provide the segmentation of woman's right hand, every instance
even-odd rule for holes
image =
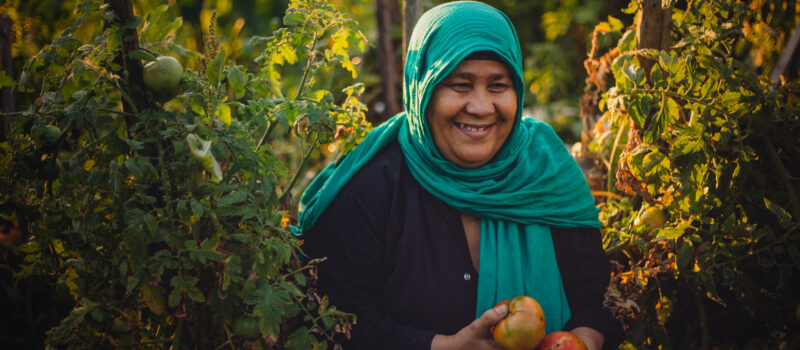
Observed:
[[[496,324],[505,317],[508,311],[508,306],[504,304],[487,311],[481,316],[455,334],[449,336],[438,334],[434,336],[431,346],[431,350],[466,349],[492,349],[494,350],[501,349],[494,341],[490,332],[491,327]]]

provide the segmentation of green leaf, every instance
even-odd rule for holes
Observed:
[[[67,340],[72,333],[73,329],[77,328],[80,323],[82,323],[88,313],[96,309],[98,304],[84,298],[78,304],[60,323],[59,325],[47,332],[51,341],[58,343]]]
[[[650,104],[640,96],[638,96],[629,100],[628,107],[628,113],[632,121],[637,125],[641,127],[645,125],[650,108]]]
[[[204,211],[204,207],[202,203],[196,200],[192,199],[190,203],[190,207],[193,215],[199,217],[203,215]]]
[[[253,310],[253,315],[261,318],[259,324],[262,334],[266,334],[271,333],[277,337],[279,334],[279,328],[281,317],[284,312],[284,305],[291,303],[289,296],[284,289],[277,285],[272,285],[266,281],[259,281],[258,288],[255,293],[254,297],[258,300]]]
[[[226,54],[224,48],[221,48],[217,54],[208,64],[206,68],[206,78],[211,86],[216,86],[220,83],[224,69],[226,58],[225,60]]]
[[[290,130],[289,122],[287,114],[283,109],[279,110],[275,113],[275,116],[280,125],[285,129],[283,130]]]
[[[289,337],[285,345],[287,349],[294,350],[303,350],[314,349],[319,342],[317,339],[310,331],[307,327],[300,327],[293,332]]]
[[[247,199],[247,193],[244,191],[234,191],[223,196],[216,202],[220,206],[224,206],[236,204],[240,203]]]
[[[244,96],[246,92],[245,87],[246,83],[244,74],[239,66],[235,66],[228,74],[228,81],[234,93],[235,98],[240,98]]]
[[[234,205],[232,206],[222,206],[218,207],[215,211],[217,215],[221,217],[236,216],[241,217],[242,221],[254,217],[256,214],[256,209],[250,206],[244,206]]]
[[[9,86],[13,86],[15,82],[14,81],[11,77],[6,76],[5,71],[0,70],[0,88]]]
[[[140,179],[143,177],[143,173],[140,166],[134,157],[126,161],[125,164],[127,168],[135,178]]]
[[[138,59],[146,61],[156,61],[156,57],[145,51],[140,49],[135,50],[129,53],[128,54],[129,57],[134,59]]]
[[[180,289],[176,287],[171,292],[168,297],[168,306],[171,307],[176,307],[180,302],[181,298]]]
[[[772,212],[778,219],[778,223],[782,228],[787,229],[792,226],[792,221],[791,214],[787,211],[778,205],[768,199],[764,196],[764,201],[766,208]]]
[[[665,227],[657,230],[655,234],[656,234],[656,236],[660,238],[664,238],[669,240],[673,240],[678,238],[684,233],[684,229],[682,229],[675,227]]]
[[[624,24],[618,19],[614,17],[609,15],[607,18],[608,18],[608,23],[611,31],[620,31],[624,28]]]
[[[636,34],[634,30],[630,30],[624,33],[621,39],[618,41],[617,46],[621,54],[622,53],[633,51],[636,47]]]
[[[694,256],[694,247],[685,240],[679,249],[677,253],[676,260],[677,269],[681,271],[685,270],[685,269],[690,263]]]
[[[74,51],[82,45],[83,43],[79,40],[71,36],[61,36],[55,40],[52,44],[54,47],[62,49],[69,52]]]
[[[296,12],[288,12],[292,10],[290,9],[291,10],[287,10],[287,14],[284,16],[283,20],[283,24],[286,26],[293,26],[301,24],[306,20],[306,15],[300,12],[294,11]]]
[[[677,119],[679,112],[679,108],[676,101],[664,94],[662,96],[661,107],[657,113],[645,123],[644,127],[645,129],[644,141],[647,143],[651,143],[660,138],[662,133],[666,130],[669,125],[673,124],[675,119]]]
[[[186,291],[187,296],[192,300],[198,302],[204,302],[205,300],[203,293],[195,286],[188,286],[185,291]]]

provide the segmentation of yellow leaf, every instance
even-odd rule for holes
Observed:
[[[222,104],[218,110],[217,111],[217,118],[224,123],[224,124],[229,126],[231,122],[231,110],[229,105],[227,104]]]

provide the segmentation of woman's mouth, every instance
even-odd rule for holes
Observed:
[[[490,130],[495,124],[482,125],[474,124],[469,124],[457,122],[453,122],[456,127],[463,133],[467,136],[471,138],[477,139],[482,138],[489,134]]]

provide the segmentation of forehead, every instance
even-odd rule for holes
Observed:
[[[485,77],[498,78],[505,77],[510,78],[511,73],[507,65],[501,62],[493,60],[463,60],[458,65],[448,76],[448,78],[459,77],[463,77],[467,78],[472,77]]]

